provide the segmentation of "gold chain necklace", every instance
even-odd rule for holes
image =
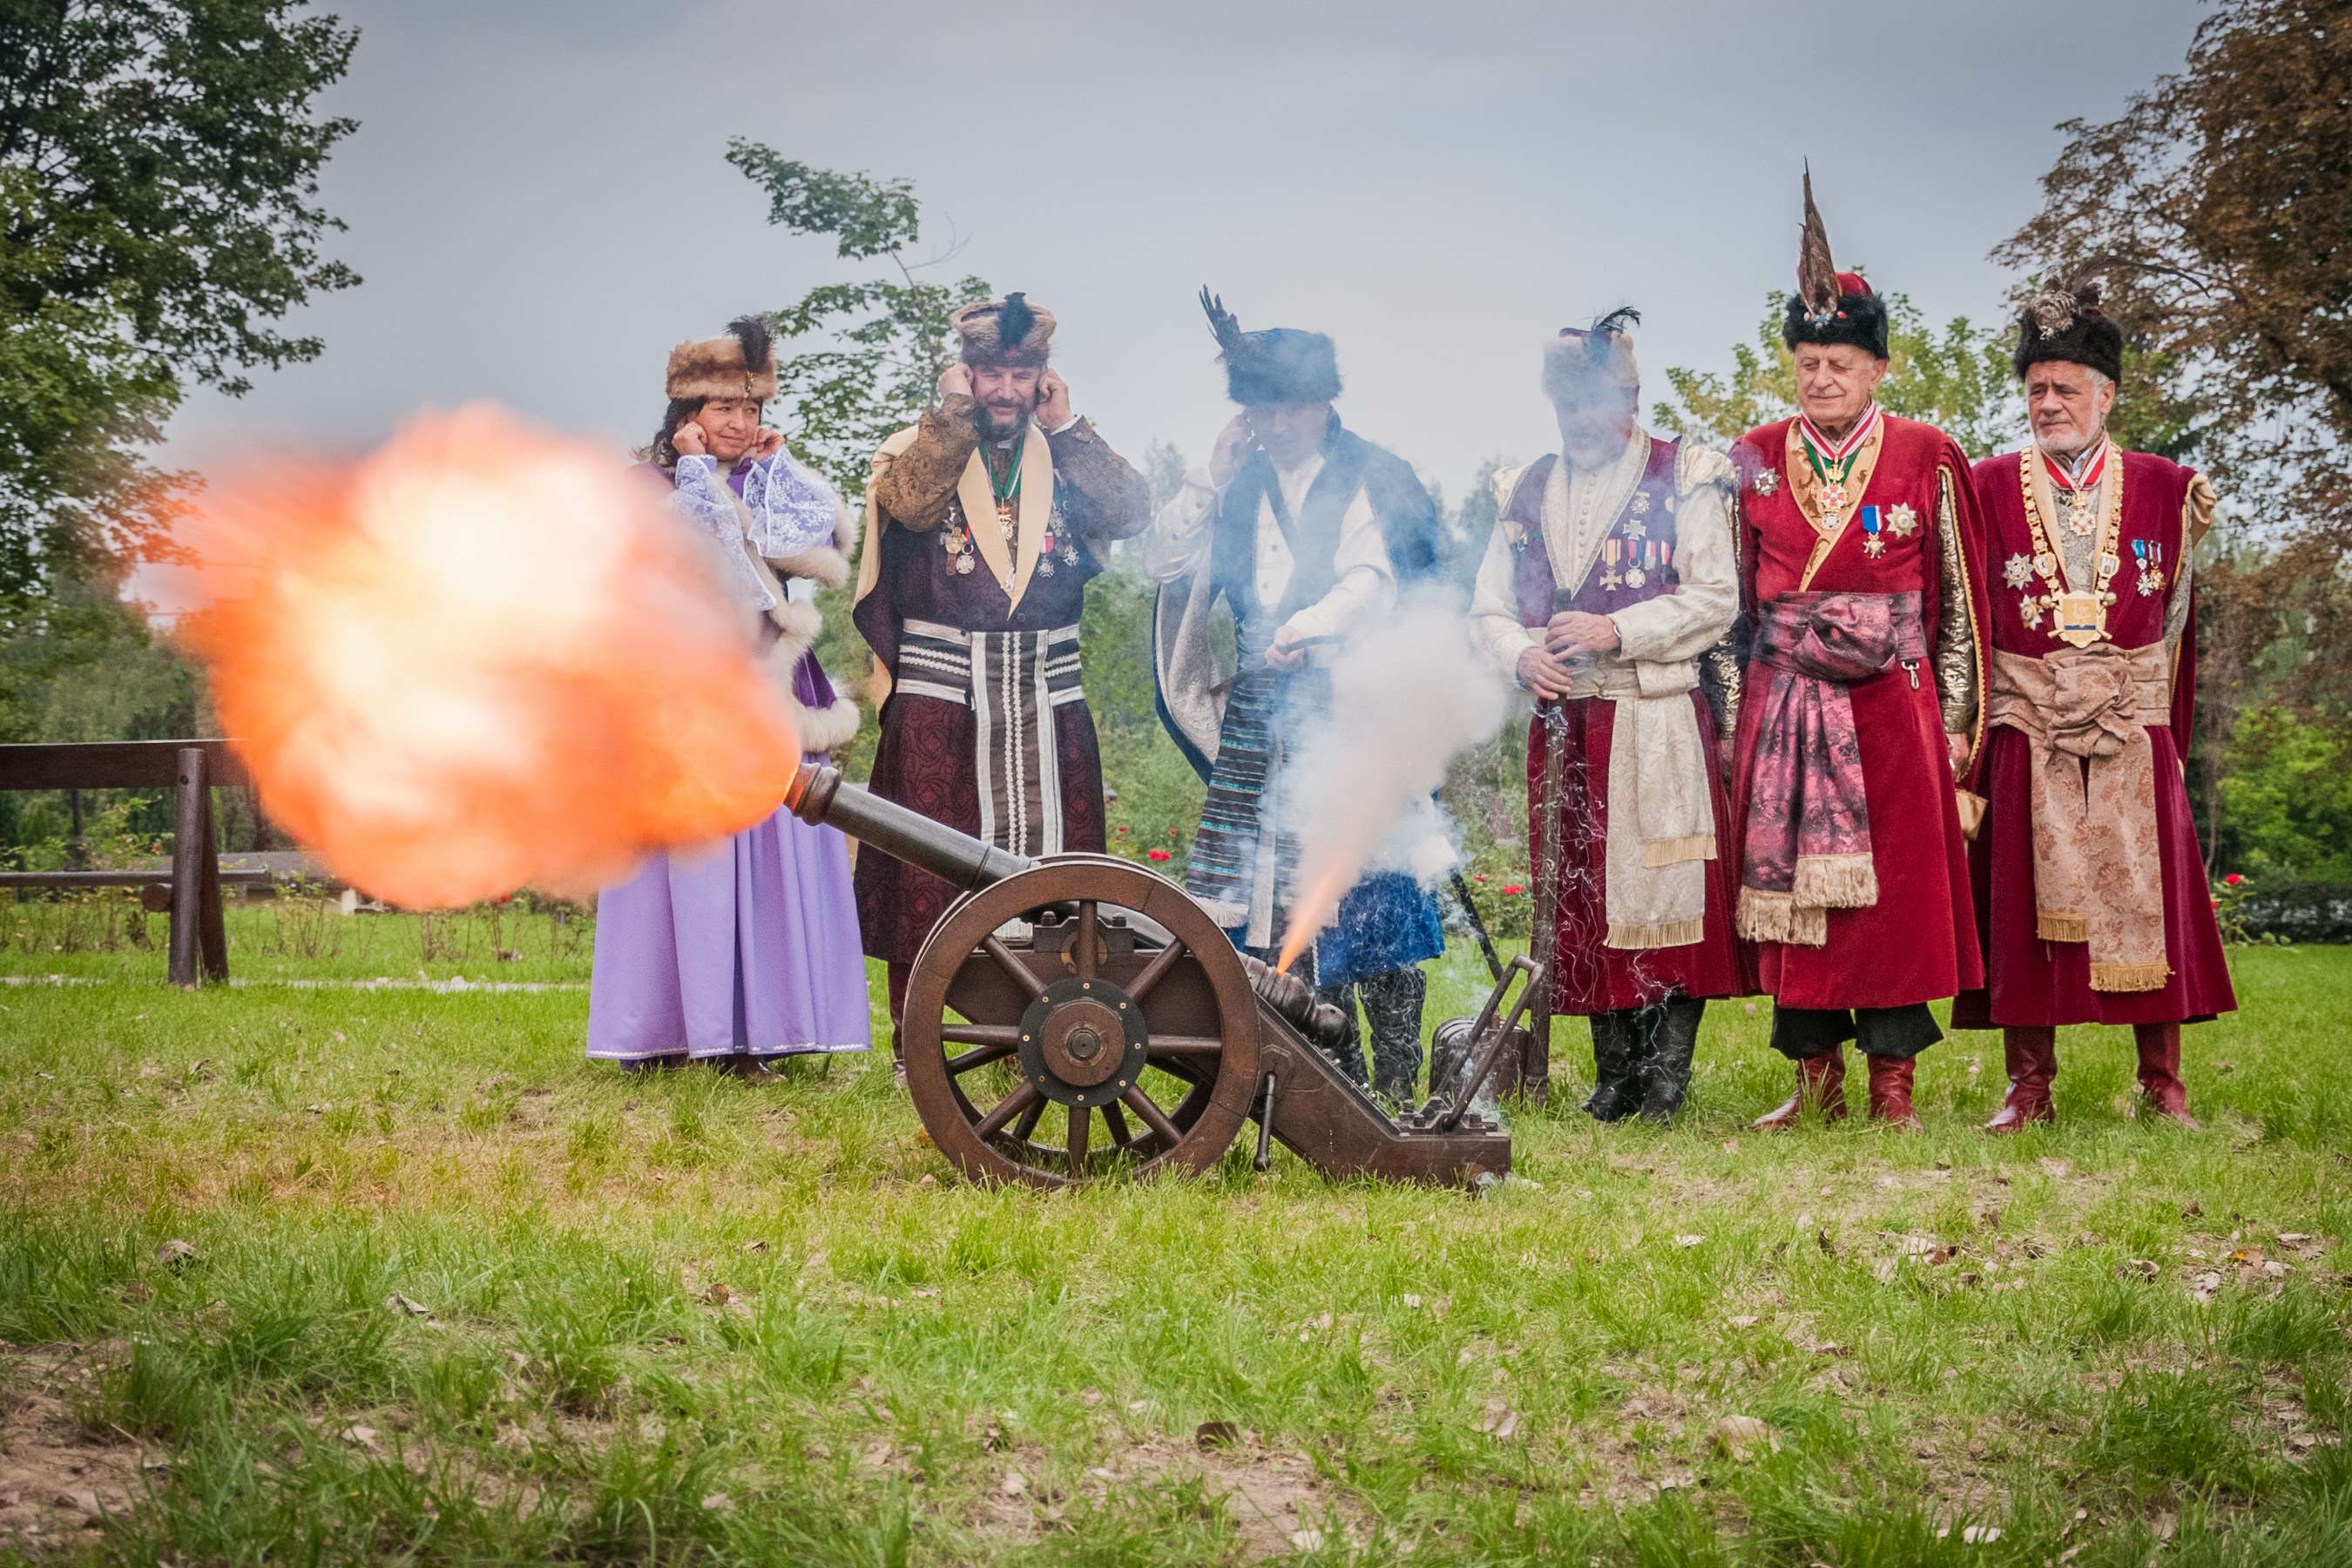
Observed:
[[[2119,541],[2121,529],[2123,478],[2120,464],[2112,464],[2104,492],[2105,527],[2095,565],[2095,581],[2090,591],[2076,590],[2066,581],[2063,562],[2051,542],[2039,509],[2034,480],[2036,466],[2045,462],[2037,446],[2029,445],[2020,466],[2023,501],[2033,552],[2032,566],[2043,581],[2043,594],[2025,593],[2020,606],[2027,628],[2039,628],[2045,613],[2055,613],[2054,637],[2079,648],[2105,638],[2107,608],[2116,602],[2109,584],[2120,567]]]

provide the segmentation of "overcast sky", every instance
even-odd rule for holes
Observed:
[[[329,106],[362,122],[325,172],[322,200],[351,226],[333,248],[366,279],[298,318],[327,342],[318,362],[263,377],[245,399],[194,396],[173,427],[174,460],[196,463],[259,440],[373,443],[418,406],[491,397],[543,421],[621,442],[643,440],[658,416],[667,347],[849,275],[827,243],[764,226],[765,196],[722,161],[737,133],[817,164],[913,179],[933,238],[961,237],[956,268],[1028,292],[1061,318],[1055,357],[1080,410],[1131,457],[1162,437],[1199,458],[1229,411],[1194,291],[1211,283],[1247,326],[1309,326],[1338,338],[1349,424],[1410,458],[1455,496],[1485,456],[1533,457],[1553,439],[1536,383],[1539,338],[1623,302],[1642,308],[1645,404],[1672,363],[1717,369],[1794,273],[1801,158],[1810,157],[1836,256],[1940,318],[1996,312],[2007,280],[1985,254],[2033,212],[2065,118],[2109,118],[2130,92],[2180,64],[2201,9],[2193,0],[1979,0],[1974,5],[1643,0],[1636,4],[1045,3],[613,4],[593,0],[343,0],[331,6],[362,30],[352,72]]]

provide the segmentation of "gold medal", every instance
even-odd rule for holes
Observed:
[[[2095,593],[2071,590],[2059,595],[2056,609],[2056,624],[2053,635],[2076,647],[2085,647],[2105,637],[2106,613],[2102,595]]]

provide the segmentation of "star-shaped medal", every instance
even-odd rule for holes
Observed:
[[[1759,496],[1769,497],[1776,493],[1780,482],[1777,470],[1766,468],[1759,471],[1752,481],[1754,489]]]
[[[1888,510],[1886,529],[1898,537],[1909,537],[1918,527],[1916,511],[1908,504],[1896,504]]]
[[[2031,629],[2039,627],[2043,617],[2043,607],[2039,598],[2032,596],[2021,599],[2021,617],[2026,627]]]
[[[1645,513],[1650,510],[1652,502],[1650,495],[1645,491],[1637,490],[1631,500],[1630,509],[1634,515],[1639,516]]]
[[[1874,560],[1885,556],[1886,547],[1885,539],[1878,534],[1874,533],[1866,536],[1864,546],[1866,556]]]
[[[2011,588],[2023,588],[2032,579],[2034,568],[2032,560],[2022,552],[2009,556],[2004,565],[2003,572],[2005,583]]]

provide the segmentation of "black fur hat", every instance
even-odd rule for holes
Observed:
[[[2105,374],[2110,381],[2121,382],[2124,342],[2121,329],[2100,310],[2101,292],[2093,274],[2100,263],[2093,263],[2076,268],[2048,284],[2030,301],[2019,319],[2019,341],[2012,363],[2021,379],[2034,363],[2061,361],[2082,364]]]
[[[1220,348],[1227,375],[1229,397],[1242,405],[1328,402],[1339,397],[1341,387],[1333,340],[1321,333],[1288,329],[1272,329],[1244,332],[1218,298],[1203,287],[1200,299]]]

